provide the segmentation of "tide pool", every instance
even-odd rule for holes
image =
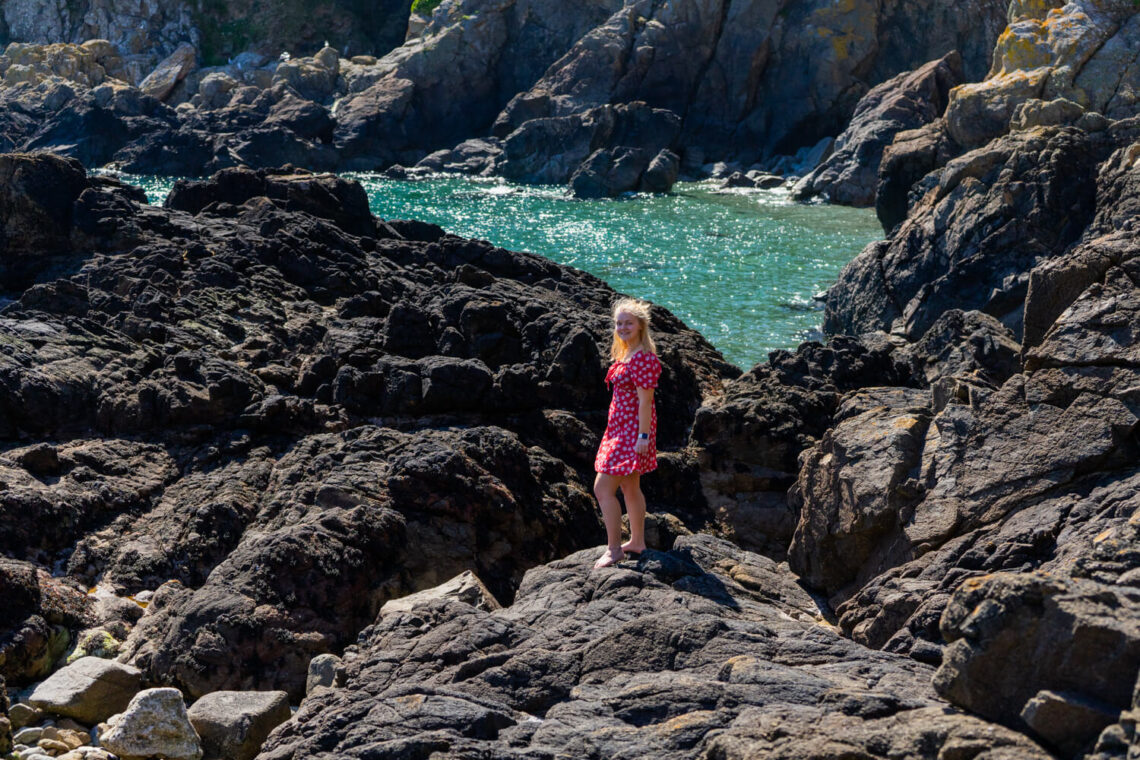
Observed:
[[[634,195],[617,199],[579,200],[568,197],[564,188],[516,185],[501,180],[448,176],[416,181],[392,180],[369,174],[351,174],[366,190],[374,214],[385,219],[421,219],[460,236],[487,240],[505,248],[536,253],[595,274],[621,292],[660,303],[701,333],[731,361],[747,370],[778,348],[793,348],[805,339],[817,338],[823,310],[813,297],[833,283],[842,267],[870,242],[883,236],[872,210],[792,202],[784,189],[718,191],[714,182],[679,183],[670,195]],[[124,180],[142,186],[152,201],[161,203],[173,182],[167,178],[124,176]]]

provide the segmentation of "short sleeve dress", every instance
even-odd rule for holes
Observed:
[[[657,467],[655,442],[657,422],[655,403],[651,407],[651,423],[649,432],[648,449],[645,454],[638,455],[634,449],[638,433],[638,401],[637,388],[656,388],[661,371],[661,365],[657,355],[641,350],[626,361],[612,364],[606,376],[606,382],[611,386],[613,395],[608,413],[607,427],[595,459],[595,470],[600,473],[622,476],[638,473],[642,474],[652,471]]]

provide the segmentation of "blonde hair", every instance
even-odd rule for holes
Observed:
[[[650,331],[650,303],[631,298],[622,298],[613,305],[612,318],[615,322],[619,314],[623,312],[635,317],[638,321],[640,329],[640,348],[644,351],[656,355],[657,350]],[[639,346],[629,346],[617,335],[616,328],[613,333],[610,354],[612,360],[620,362],[625,360],[630,352]]]

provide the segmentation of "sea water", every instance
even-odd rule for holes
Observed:
[[[805,339],[817,338],[823,314],[818,295],[834,282],[841,268],[870,242],[883,236],[872,210],[793,202],[786,190],[720,190],[715,182],[679,183],[669,195],[636,194],[614,199],[582,200],[571,198],[563,187],[517,185],[503,180],[448,175],[413,181],[392,180],[371,174],[350,174],[366,189],[373,213],[384,219],[420,219],[465,237],[483,239],[512,250],[533,252],[597,275],[618,291],[663,305],[702,334],[732,362],[746,369],[763,360],[775,349],[793,348]],[[165,178],[123,177],[143,187],[153,202],[162,202],[173,181]]]

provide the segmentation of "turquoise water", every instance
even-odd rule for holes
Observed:
[[[794,203],[783,190],[716,191],[714,183],[680,183],[670,195],[638,195],[612,200],[578,200],[567,197],[564,188],[513,185],[502,180],[447,176],[414,182],[391,180],[368,174],[352,174],[366,188],[374,214],[385,219],[414,218],[434,223],[460,236],[484,239],[508,249],[534,252],[595,274],[619,291],[660,303],[701,333],[731,361],[746,369],[766,359],[771,350],[794,347],[807,338],[816,337],[823,313],[812,297],[833,283],[841,268],[869,242],[883,236],[872,210]],[[145,189],[153,202],[161,202],[173,182],[166,178],[123,177]]]

